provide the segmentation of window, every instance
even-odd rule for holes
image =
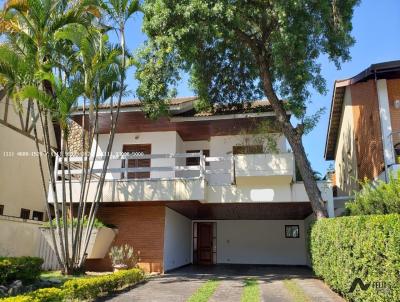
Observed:
[[[198,157],[189,157],[187,158],[186,159],[186,166],[196,166],[200,165],[200,158]],[[201,151],[203,151],[203,155],[207,157],[211,156],[210,155],[210,151],[207,149],[205,149]],[[202,150],[187,150],[186,153],[198,153]],[[206,162],[206,166],[209,166],[210,163],[208,162]]]
[[[299,225],[285,225],[285,238],[299,238]]]
[[[264,153],[264,150],[262,145],[239,145],[237,146],[233,146],[233,153],[234,155],[245,154],[260,154]]]
[[[145,155],[151,155],[151,144],[133,144],[131,145],[123,145],[123,150],[122,150],[124,154],[135,155],[139,157]],[[127,160],[128,168],[151,168],[151,159],[136,158],[132,158]],[[150,170],[145,172],[128,172],[126,176],[125,173],[122,173],[121,178],[125,178],[132,179],[137,179],[150,178]],[[122,168],[125,168],[125,159],[122,162]]]
[[[43,219],[44,213],[39,211],[33,211],[32,218],[33,220],[42,221],[43,221]]]
[[[29,219],[30,217],[30,210],[22,208],[21,209],[20,217],[23,219]]]
[[[4,205],[0,205],[0,215],[3,215],[4,211]]]

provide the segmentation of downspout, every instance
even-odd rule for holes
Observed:
[[[374,78],[377,96],[378,105],[379,109],[379,118],[381,133],[382,149],[382,153],[384,161],[384,170],[385,182],[387,183],[389,179],[387,170],[388,166],[387,160],[385,154],[385,141],[384,130],[381,118],[381,110],[382,110],[379,98],[379,93],[378,89],[377,78],[376,69],[374,69]]]

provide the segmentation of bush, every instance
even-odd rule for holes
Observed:
[[[2,299],[0,299],[1,302],[37,302],[41,301],[46,302],[67,301],[71,301],[93,300],[100,296],[108,294],[123,288],[137,283],[144,280],[144,274],[142,270],[138,269],[132,269],[130,270],[120,271],[112,274],[95,277],[84,277],[66,281],[61,288],[49,288],[37,290],[28,294]]]
[[[351,301],[375,302],[380,301],[400,301],[400,215],[396,214],[389,215],[378,215],[343,217],[319,220],[312,227],[310,237],[310,250],[313,269],[316,275],[323,278],[328,285]],[[356,278],[360,278],[363,284],[369,284],[369,288],[363,291],[358,285],[354,291],[350,292],[351,286]]]
[[[38,279],[40,275],[41,271],[41,267],[43,263],[43,259],[36,257],[0,257],[0,284],[3,284],[11,282],[15,280],[20,280],[24,283],[30,283]]]
[[[361,190],[355,193],[355,200],[346,204],[347,214],[353,215],[387,214],[394,213],[400,214],[400,171],[399,171],[396,179],[391,174],[388,184],[380,180],[374,183],[373,183],[368,180],[361,181]]]

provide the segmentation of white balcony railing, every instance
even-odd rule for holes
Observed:
[[[215,188],[219,186],[244,185],[244,186],[276,184],[288,184],[292,181],[294,172],[293,157],[292,153],[232,155],[221,157],[207,157],[200,153],[154,154],[121,154],[111,156],[106,173],[105,182],[103,186],[103,201],[188,200],[205,200],[207,195],[206,186],[211,186]],[[81,157],[72,157],[64,160],[64,172],[60,163],[60,157],[56,155],[55,174],[58,195],[61,191],[61,179],[63,172],[66,179],[71,179],[72,194],[69,194],[69,186],[67,186],[67,196],[79,196],[81,186],[82,168],[84,162]],[[105,156],[88,157],[89,165],[93,165],[92,173],[86,178],[90,183],[88,190],[89,197],[95,194],[96,183],[101,175]],[[188,166],[187,158],[191,159]],[[53,199],[50,192],[49,199]]]

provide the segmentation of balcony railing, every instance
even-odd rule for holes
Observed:
[[[229,175],[229,182],[234,183],[235,179],[234,166],[235,164],[233,156],[221,157],[205,157],[202,152],[197,153],[156,154],[129,154],[111,155],[107,170],[105,171],[107,180],[156,180],[187,179],[204,178],[209,179],[213,175]],[[66,179],[80,180],[82,176],[82,169],[84,162],[81,157],[73,157],[65,158],[64,163],[64,172],[62,170],[60,155],[56,155],[55,162],[55,177],[58,182],[64,173]],[[98,179],[103,171],[102,167],[106,156],[93,157],[85,158],[86,162],[89,161],[89,168],[92,164],[91,175],[93,180]],[[195,158],[199,164],[197,165],[185,165],[187,158]],[[150,160],[150,166],[140,166],[142,160]],[[146,174],[149,176],[142,176]]]
[[[258,188],[269,187],[268,191],[274,191],[274,186],[280,189],[282,184],[290,184],[293,179],[294,171],[293,155],[289,153],[231,155],[220,157],[207,157],[200,153],[154,154],[129,154],[113,155],[110,159],[103,187],[103,201],[108,202],[140,201],[207,200],[214,202],[228,201],[233,202],[238,199],[252,201],[268,201],[291,200],[290,194],[281,194],[277,191],[272,197]],[[79,196],[81,188],[82,166],[83,162],[81,157],[72,157],[64,160],[64,164],[69,163],[70,169],[64,168],[65,179],[71,179],[71,185],[66,187],[66,196]],[[87,158],[87,164],[93,165],[92,174],[86,178],[89,183],[87,191],[90,201],[96,194],[96,183],[101,175],[105,156]],[[55,171],[57,194],[61,198],[62,187],[61,178],[63,174],[60,158],[56,157]],[[49,199],[53,201],[52,190],[49,190]],[[139,167],[144,164],[149,166]],[[189,161],[193,165],[188,165]]]

